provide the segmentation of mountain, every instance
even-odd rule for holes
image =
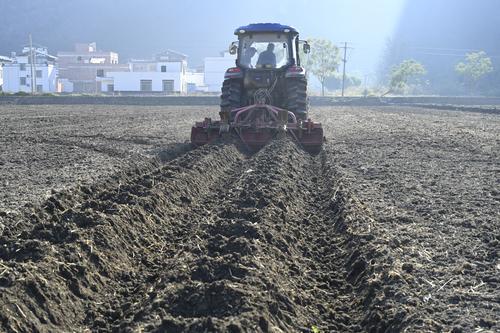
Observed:
[[[459,79],[454,70],[455,64],[464,60],[466,53],[481,50],[486,52],[492,60],[495,70],[481,81],[481,89],[484,93],[500,95],[500,76],[500,1],[492,0],[478,0],[472,1],[458,0],[420,0],[418,1],[407,1],[394,35],[389,42],[380,68],[380,78],[386,78],[392,66],[406,59],[414,59],[424,64],[428,72],[425,79],[429,81],[428,93],[448,94],[465,93],[459,84]]]

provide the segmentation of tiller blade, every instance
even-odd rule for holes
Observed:
[[[279,136],[290,135],[307,151],[311,153],[316,153],[320,151],[324,140],[322,127],[320,123],[315,123],[308,119],[307,121],[297,120],[295,114],[290,111],[282,109],[266,104],[256,104],[221,113],[221,121],[213,121],[208,117],[202,122],[198,122],[192,127],[191,136],[191,142],[196,145],[201,145],[212,142],[218,138],[222,134],[227,132],[236,135],[241,141],[250,151],[254,152],[259,150],[275,137]]]

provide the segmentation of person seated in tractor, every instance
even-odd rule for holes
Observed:
[[[260,54],[257,63],[257,65],[261,65],[259,67],[269,67],[275,68],[276,66],[276,56],[274,53],[274,47],[275,47],[273,43],[269,43],[267,47],[267,50],[261,53]]]
[[[249,47],[244,53],[240,61],[240,64],[245,67],[247,68],[251,68],[252,66],[251,61],[257,52],[257,49],[253,47]]]

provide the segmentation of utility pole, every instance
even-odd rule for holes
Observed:
[[[348,47],[348,42],[344,42],[344,46],[342,47],[344,50],[344,56],[342,60],[343,62],[343,69],[342,88],[342,97],[344,97],[345,85],[346,73],[346,69],[347,57],[346,59],[347,53],[347,49],[352,47]]]
[[[364,74],[364,83],[363,96],[366,98],[368,94],[368,90],[367,87],[368,81],[370,74]]]
[[[34,87],[35,83],[34,78],[34,68],[33,70],[34,62],[33,49],[32,36],[30,32],[29,36],[30,52],[30,64],[31,74],[30,78],[31,80],[31,94],[34,95]]]
[[[36,76],[37,68],[37,55],[36,50],[33,49],[33,47],[32,46],[33,51],[33,64],[35,72],[35,75],[33,76],[34,82],[34,86],[33,88],[36,94],[38,92],[37,85],[37,74]]]

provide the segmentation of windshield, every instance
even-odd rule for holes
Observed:
[[[288,35],[279,33],[258,33],[260,34],[255,34],[243,36],[240,38],[239,59],[239,65],[246,68],[279,68],[290,64],[289,53]]]

